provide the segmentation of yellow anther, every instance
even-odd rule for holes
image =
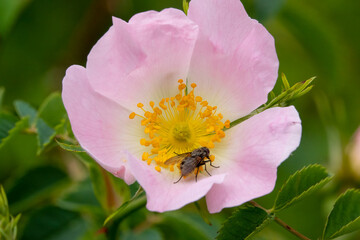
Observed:
[[[210,116],[212,112],[207,110],[203,112],[203,117],[209,117]]]
[[[210,155],[210,160],[212,163],[215,159],[215,156],[214,155]]]
[[[162,113],[162,111],[157,107],[155,107],[154,110],[158,115],[161,115]]]
[[[153,139],[155,136],[155,132],[154,131],[150,131],[149,135],[150,139]]]
[[[219,136],[218,135],[214,135],[211,137],[211,141],[216,142],[221,142],[221,140]]]
[[[208,132],[213,132],[215,130],[213,126],[211,126],[205,130]]]
[[[140,144],[144,146],[145,146],[147,142],[146,139],[142,138],[141,140],[140,138]]]
[[[130,119],[134,119],[136,115],[135,112],[132,112],[129,116]]]
[[[230,120],[226,120],[224,124],[226,128],[230,128]]]
[[[178,86],[179,91],[180,90],[182,90],[186,88],[186,85],[182,83]]]
[[[201,102],[202,101],[202,97],[198,96],[196,96],[195,101],[197,102]]]
[[[152,116],[151,112],[147,111],[146,111],[144,115],[146,118],[150,118]]]
[[[183,80],[179,78],[178,94],[171,96],[165,96],[158,102],[150,101],[151,110],[147,111],[142,103],[138,103],[137,107],[141,108],[144,113],[143,115],[139,115],[134,112],[129,115],[130,120],[137,116],[140,117],[141,121],[146,137],[140,139],[140,146],[150,147],[146,151],[142,151],[142,160],[147,162],[148,165],[152,165],[156,171],[161,172],[162,168],[167,169],[171,172],[177,172],[181,173],[180,163],[173,165],[167,165],[163,163],[171,157],[173,152],[177,152],[181,153],[193,150],[201,146],[205,146],[212,149],[219,142],[225,137],[224,127],[230,127],[230,121],[222,122],[223,115],[216,112],[218,106],[212,106],[200,96],[195,96],[194,91],[197,86],[194,82],[187,86]],[[187,87],[191,87],[191,91],[187,92],[183,91]],[[209,160],[214,161],[215,157],[211,155]],[[198,168],[194,172],[203,170],[202,168]],[[199,102],[200,108],[197,106]]]
[[[154,148],[150,150],[152,151],[151,152],[154,154],[158,154],[159,150],[158,148]]]
[[[148,119],[144,119],[142,120],[141,121],[141,125],[145,126],[146,125],[152,120]]]
[[[159,104],[159,105],[163,110],[167,110],[167,106],[162,103]]]
[[[144,161],[148,159],[149,158],[149,154],[146,152],[144,152],[142,156],[142,160]]]
[[[208,105],[208,102],[207,101],[203,101],[202,103],[201,101],[201,105],[204,107]]]
[[[217,134],[220,138],[224,138],[225,136],[225,132],[221,130],[219,130],[218,129]]]

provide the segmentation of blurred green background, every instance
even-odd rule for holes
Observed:
[[[276,190],[290,174],[310,163],[319,163],[325,166],[335,175],[335,179],[320,192],[280,214],[280,218],[299,231],[312,239],[320,236],[326,218],[336,197],[348,187],[360,187],[359,181],[351,173],[346,155],[346,150],[353,134],[360,124],[360,80],[360,13],[360,1],[354,0],[341,1],[279,0],[242,0],[250,16],[261,22],[275,38],[280,65],[280,72],[284,72],[291,84],[316,76],[315,87],[309,94],[295,102],[303,123],[303,133],[301,145],[291,157],[280,166]],[[15,113],[13,102],[19,98],[38,108],[47,96],[54,91],[61,91],[61,84],[66,68],[73,64],[85,65],[87,55],[91,48],[110,26],[112,15],[127,20],[136,13],[148,10],[159,10],[170,7],[182,9],[181,0],[24,0],[0,0],[0,85],[6,89],[3,108],[10,113]],[[55,146],[37,156],[36,136],[19,133],[0,149],[0,180],[8,194],[10,209],[13,214],[22,213],[19,228],[20,239],[106,239],[101,229],[105,214],[95,196],[89,178],[89,172],[81,161]],[[201,218],[194,205],[190,204],[183,209],[165,214],[150,213],[145,208],[131,215],[120,224],[121,239],[213,239],[221,224],[231,213],[232,208],[211,216],[212,226],[207,225]],[[297,239],[273,223],[254,239]],[[274,200],[274,193],[257,200],[265,207],[270,208]],[[342,239],[360,239],[360,234],[349,234]],[[124,190],[115,191],[130,195],[137,186],[132,186],[129,193]],[[107,176],[112,181],[123,187],[123,182]],[[280,91],[280,84],[276,85],[275,93]]]

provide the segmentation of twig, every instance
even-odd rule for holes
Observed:
[[[305,240],[310,240],[310,239],[298,232],[283,221],[277,217],[274,218],[274,219],[276,223],[277,223],[286,229],[299,238]]]
[[[275,215],[274,219],[276,223],[280,225],[287,230],[296,236],[300,239],[307,240],[311,240],[291,227],[283,221],[277,217]],[[271,213],[271,211],[266,209],[254,201],[250,201],[250,203],[254,206],[263,210],[269,214]]]

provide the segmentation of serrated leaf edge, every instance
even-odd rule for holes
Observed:
[[[273,219],[269,214],[265,220],[264,220],[262,224],[261,224],[257,227],[255,229],[252,233],[247,236],[244,240],[248,240],[250,239],[256,234],[266,227]]]
[[[6,138],[1,139],[0,146],[0,150],[12,136],[13,133],[16,133],[16,131],[22,130],[17,128],[22,124],[25,124],[25,126],[29,123],[28,120],[29,122],[29,117],[27,117],[29,116],[25,117],[16,122],[14,127],[8,131],[8,136],[4,137]]]
[[[279,191],[277,196],[275,200],[273,208],[272,207],[271,212],[278,212],[286,208],[290,205],[295,201],[299,199],[299,198],[313,189],[317,187],[322,184],[324,184],[324,185],[331,180],[332,180],[333,176],[331,176],[327,173],[326,168],[318,164],[313,164],[308,166],[307,166],[298,171],[297,171],[288,178],[288,179],[283,185]],[[294,198],[286,204],[280,208],[278,209],[275,208],[279,193],[280,193],[290,180],[295,174],[299,174],[304,171],[308,169],[309,168],[317,166],[323,168],[328,175],[329,176],[323,179],[319,182],[317,184],[313,185],[305,191],[301,193],[301,194]]]
[[[65,150],[71,152],[87,152],[83,149],[82,149],[80,145],[72,145],[60,142],[58,139],[55,139],[55,140],[60,147]],[[79,147],[83,150],[76,151],[78,150],[68,150],[73,146]],[[64,147],[69,147],[69,149],[68,149]]]
[[[52,141],[55,137],[57,134],[55,130],[51,127],[41,118],[37,118],[35,125],[37,130],[37,135],[36,135],[38,146],[37,153],[38,157],[46,148]],[[46,125],[54,131],[52,135],[50,135],[47,141],[42,145],[41,145],[39,132],[38,129],[37,125],[37,121],[39,121],[39,120],[43,121]]]
[[[342,236],[340,235],[336,236],[336,234],[340,232],[345,228],[349,226],[351,224],[359,220],[360,220],[360,216],[354,220],[347,224],[341,228],[336,232],[327,238],[328,239],[333,239],[331,238]],[[344,195],[350,192],[358,192],[360,195],[360,190],[356,189],[348,189],[345,193],[341,194],[337,199],[334,204],[334,206],[335,208],[335,205],[341,197],[346,196]],[[325,233],[329,218],[334,208],[333,207],[332,211],[329,214],[328,218],[327,218],[323,233],[322,239],[325,239]]]
[[[267,213],[267,217],[260,225],[256,227],[254,231],[247,236],[244,240],[246,240],[250,239],[250,238],[261,230],[268,224],[273,220],[273,214],[270,214],[263,209],[257,207],[252,205],[249,205],[255,208],[256,208],[260,209],[266,213]],[[220,233],[220,231],[224,226],[226,223],[230,221],[231,215],[229,218],[222,223],[220,228],[219,229],[217,233]],[[240,208],[240,205],[236,210],[237,212]],[[218,234],[215,239],[218,239],[219,234]],[[235,214],[235,210],[232,214],[232,215]]]
[[[46,107],[50,101],[51,100],[55,97],[58,96],[61,98],[61,96],[60,92],[56,92],[58,91],[54,92],[47,96],[46,98],[41,104],[38,109],[37,114],[38,112],[37,116],[39,117],[44,110],[45,109],[45,105]]]

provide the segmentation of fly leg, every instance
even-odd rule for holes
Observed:
[[[208,174],[208,175],[212,176],[211,175],[207,170],[206,165],[206,162],[205,164],[204,162],[205,170]]]
[[[177,183],[182,179],[183,175],[181,175],[181,177],[175,182],[173,183],[176,184]]]
[[[212,165],[212,164],[211,160],[208,160],[203,162],[205,163],[209,162],[211,164],[209,165],[215,168],[219,168],[221,166],[216,166]]]

